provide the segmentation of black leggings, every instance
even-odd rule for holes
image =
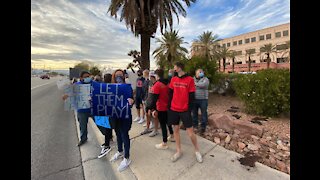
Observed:
[[[158,111],[158,117],[161,127],[162,130],[163,142],[165,142],[166,144],[167,140],[167,126],[171,135],[172,133],[173,135],[173,131],[172,126],[168,125],[168,118],[167,111]]]
[[[110,141],[112,138],[112,129],[107,128],[97,125],[97,126],[101,132],[105,137],[105,146],[108,147],[110,146]]]

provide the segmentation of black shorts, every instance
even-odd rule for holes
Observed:
[[[136,107],[136,109],[140,109],[140,105],[142,104],[142,98],[141,97],[137,97],[135,101]]]
[[[171,125],[179,125],[181,119],[181,121],[182,121],[185,128],[191,128],[193,125],[192,120],[191,113],[190,111],[182,112],[178,112],[170,110],[168,110],[168,124]]]

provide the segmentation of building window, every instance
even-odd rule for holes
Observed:
[[[256,37],[252,37],[251,40],[251,42],[256,42]]]
[[[260,41],[264,40],[264,35],[260,35],[259,38]]]
[[[248,37],[246,40],[245,38],[245,43],[249,43],[250,41],[250,39]]]
[[[238,61],[240,62],[236,62],[236,64],[242,64],[242,61]]]
[[[226,44],[224,44],[221,46],[226,47]]]
[[[277,38],[281,37],[281,32],[276,32],[275,35],[276,39]]]
[[[252,53],[252,54],[256,53],[256,49],[254,47],[253,49],[249,49],[246,51],[251,51]]]
[[[227,47],[230,47],[230,43],[227,43]]]
[[[236,46],[237,45],[237,41],[234,41],[233,44],[233,46]]]
[[[287,44],[283,44],[279,45],[276,45],[276,50],[284,50],[288,49]]]
[[[285,58],[277,58],[277,63],[284,63],[288,62],[288,57],[283,57]]]
[[[266,39],[271,39],[271,34],[267,34],[266,37]]]
[[[242,55],[242,51],[236,51],[236,57],[238,55]]]
[[[288,36],[288,30],[284,30],[286,31],[283,31],[283,36]]]
[[[242,40],[239,40],[238,43],[240,46],[242,44]]]

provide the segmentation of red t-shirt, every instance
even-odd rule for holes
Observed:
[[[159,81],[158,81],[153,85],[152,90],[154,94],[159,94],[158,101],[157,99],[156,105],[156,109],[159,111],[166,111],[169,109],[167,108],[169,99],[168,94],[168,90],[169,90],[168,86],[163,83]]]
[[[183,112],[188,111],[189,97],[189,93],[191,92],[195,92],[195,85],[194,80],[191,76],[187,76],[180,78],[175,76],[175,77],[172,78],[170,84],[169,83],[169,88],[173,90],[173,96],[171,102],[171,110],[179,112]]]

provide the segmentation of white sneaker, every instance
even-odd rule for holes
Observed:
[[[145,127],[147,126],[147,123],[146,123],[142,126]]]
[[[124,158],[121,162],[118,168],[118,172],[119,170],[120,172],[124,170],[130,165],[131,161],[132,160],[128,159]]]
[[[140,120],[140,117],[136,117],[133,121],[134,122],[136,122]]]
[[[160,149],[163,150],[168,149],[168,145],[167,144],[159,143],[161,144],[157,144],[155,145],[156,149]]]
[[[117,151],[115,155],[109,160],[112,162],[113,162],[119,159],[120,158],[122,158],[124,156],[122,151],[121,153]]]
[[[141,118],[140,121],[137,122],[140,124],[141,124],[145,121],[144,118]]]
[[[153,130],[149,135],[149,137],[153,137],[157,135],[158,135],[158,131]]]
[[[200,152],[195,152],[196,158],[199,163],[202,163],[203,161],[202,156]]]
[[[151,120],[150,125],[150,129],[154,128],[154,122],[153,124]]]

